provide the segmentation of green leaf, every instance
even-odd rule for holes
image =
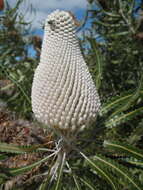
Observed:
[[[44,179],[42,183],[40,185],[38,189],[39,190],[50,190],[48,189],[52,187],[50,187],[52,184],[51,180],[50,182],[51,176],[49,175],[50,171],[49,169],[49,172],[47,174],[46,179]]]
[[[2,173],[0,173],[0,179],[8,179],[9,178],[6,174]]]
[[[86,179],[81,178],[79,179],[83,182],[86,187],[88,187],[88,189],[92,190],[96,190],[93,186],[92,184],[91,186],[91,181],[90,183],[88,178],[88,180]]]
[[[118,152],[122,152],[127,156],[131,156],[138,159],[143,160],[143,151],[135,147],[128,145],[123,144],[125,143],[115,142],[104,141],[105,148],[106,147],[107,147],[113,150],[120,151]]]
[[[89,164],[90,166],[94,168],[96,172],[106,180],[112,187],[112,189],[117,190],[116,186],[112,179],[112,177],[111,179],[109,174],[108,176],[108,173],[102,169],[94,162],[90,159],[84,154],[81,152],[80,153],[85,159]]]
[[[100,112],[100,115],[103,115],[112,110],[116,108],[122,106],[120,105],[125,105],[128,101],[133,95],[134,91],[133,90],[131,91],[125,92],[120,96],[116,96],[109,100],[108,101],[108,102],[103,105]],[[141,90],[140,91],[140,96],[143,96],[143,89]]]
[[[142,188],[137,179],[136,180],[134,175],[133,177],[128,170],[124,167],[120,165],[116,162],[113,160],[107,158],[100,155],[95,155],[93,158],[93,159],[95,162],[96,165],[96,162],[100,162],[102,164],[106,167],[108,167],[113,173],[114,171],[116,175],[117,174],[121,177],[129,182],[132,186],[133,187],[137,190],[142,190]]]
[[[138,125],[132,132],[128,139],[128,143],[134,145],[136,145],[138,141],[142,138],[143,134],[143,118],[139,123]]]
[[[63,168],[65,161],[66,154],[64,152],[62,156],[64,157],[62,157],[62,161],[60,166],[59,169],[58,176],[55,188],[54,190],[59,190],[61,185],[61,179]]]
[[[7,69],[1,65],[0,66],[5,74],[8,78],[10,80],[17,86],[18,89],[19,87],[19,91],[23,94],[24,97],[25,95],[25,98],[30,105],[31,105],[31,101],[29,97],[26,92],[25,92],[23,88],[18,82],[18,80],[16,80],[16,76],[10,72],[8,68]]]
[[[118,114],[119,113],[120,113],[126,110],[132,106],[135,100],[139,97],[140,93],[143,83],[143,77],[142,75],[140,82],[139,80],[139,84],[136,90],[135,89],[135,93],[134,91],[131,96],[128,100],[129,101],[124,102],[126,103],[118,107],[119,108],[110,115],[111,118]]]
[[[74,174],[72,175],[75,183],[75,185],[77,189],[77,190],[81,190],[79,183],[76,176]]]
[[[94,40],[90,40],[91,44],[92,47],[94,52],[95,52],[96,58],[96,88],[99,89],[101,85],[101,82],[103,70],[103,62],[101,54],[97,47],[96,42]]]
[[[140,107],[140,108],[133,110],[127,113],[126,114],[122,113],[119,115],[114,116],[105,122],[106,127],[107,127],[111,128],[126,122],[132,119],[136,116],[138,115],[142,115],[143,113],[143,107]]]
[[[8,157],[5,155],[0,155],[0,161],[6,159]]]
[[[47,182],[45,181],[43,181],[40,185],[38,189],[39,190],[47,190]]]
[[[138,160],[135,158],[131,158],[133,157],[129,158],[120,158],[120,160],[123,160],[125,162],[133,165],[141,168],[142,170],[143,168],[143,162],[139,160]]]
[[[21,154],[31,152],[33,152],[39,149],[36,148],[39,146],[19,146],[17,145],[4,143],[0,142],[0,152],[4,152],[11,153]]]
[[[29,171],[35,167],[41,164],[46,161],[50,158],[54,156],[57,152],[55,152],[53,153],[48,156],[47,156],[44,158],[38,161],[33,163],[33,164],[26,166],[14,169],[11,169],[9,170],[11,174],[15,176],[18,175],[23,174],[25,172]]]

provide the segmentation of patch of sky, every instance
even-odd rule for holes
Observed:
[[[79,20],[81,24],[84,23],[84,25],[77,33],[78,37],[81,38],[83,37],[83,32],[88,36],[90,32],[89,32],[90,30],[89,29],[91,28],[93,19],[92,20],[90,11],[93,11],[98,12],[96,19],[99,21],[103,13],[100,12],[100,11],[102,8],[95,0],[93,4],[89,4],[84,8],[77,8],[71,11],[75,14],[75,15],[78,21]],[[142,3],[143,3],[142,0],[135,0],[135,5],[133,11],[133,15],[136,17],[138,17],[140,12]],[[95,31],[92,35],[98,43],[106,43],[106,41],[103,36],[102,36]],[[33,35],[37,35],[41,37],[43,37],[44,32],[42,28],[42,27],[40,28],[35,28],[32,32]],[[29,46],[28,53],[31,56],[35,56],[36,54],[35,50],[34,50],[33,46]],[[88,18],[85,23],[86,11],[89,10],[88,17]],[[87,46],[87,44],[85,48],[89,48]],[[52,9],[51,12],[53,11]]]
[[[28,56],[31,57],[36,57],[36,52],[33,46],[34,45],[29,45],[28,48]]]
[[[135,0],[134,11],[133,9],[133,14],[135,18],[139,18],[137,17],[140,16],[140,12],[143,8],[143,0]]]

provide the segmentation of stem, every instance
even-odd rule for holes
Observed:
[[[50,171],[51,181],[50,179],[51,183],[57,176],[58,170],[60,166],[64,164],[63,161],[64,163],[66,154],[62,149],[58,152],[57,157],[57,159],[55,163],[52,167]]]

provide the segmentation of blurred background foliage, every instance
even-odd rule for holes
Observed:
[[[93,189],[103,190],[114,189],[143,189],[143,131],[143,2],[135,0],[87,0],[88,6],[81,26],[78,30],[81,34],[79,40],[81,47],[84,56],[99,92],[102,104],[101,110],[98,118],[96,124],[80,133],[77,139],[76,145],[79,149],[84,150],[86,155],[79,156],[74,152],[71,153],[68,161],[72,172],[68,174],[64,172],[59,184],[53,185],[53,189],[76,189],[80,190]],[[19,14],[19,6],[23,1],[19,0],[13,9],[5,0],[5,7],[3,12],[0,17],[0,104],[6,109],[10,110],[15,114],[17,118],[23,118],[33,122],[30,96],[32,80],[34,71],[39,61],[40,50],[41,46],[41,38],[38,36],[33,36],[30,32],[31,23],[25,23],[23,15]],[[40,189],[47,189],[47,180],[45,176],[39,181],[33,181],[38,184]],[[2,143],[8,143],[4,139],[0,145],[1,152],[11,152],[11,146]],[[35,57],[29,56],[28,49],[31,44],[37,53]],[[2,186],[12,176],[1,177]],[[10,158],[13,154],[17,154],[17,148],[13,147],[13,152],[8,154]],[[38,175],[42,176],[42,172],[48,169],[43,166]],[[38,188],[31,182],[28,188],[33,189]],[[21,170],[21,176],[26,170],[21,168]],[[27,185],[24,186],[19,189],[27,189]],[[86,27],[86,22],[91,23]],[[19,149],[23,150],[18,143]],[[20,174],[15,170],[16,175]],[[32,152],[36,148],[31,148]],[[29,153],[29,149],[24,151]],[[46,135],[42,132],[41,136]],[[31,167],[26,168],[30,171]]]
[[[5,7],[4,13],[0,15],[0,20],[1,24],[0,29],[0,69],[1,91],[0,98],[6,103],[9,108],[18,113],[19,116],[31,118],[31,102],[30,97],[32,80],[33,76],[34,70],[39,60],[39,55],[33,58],[28,55],[28,49],[30,45],[34,45],[39,38],[31,35],[30,31],[31,24],[24,21],[24,15],[18,13],[19,7],[22,1],[18,1],[14,8],[11,8],[7,1]]]

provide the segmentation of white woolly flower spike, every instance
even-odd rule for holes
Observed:
[[[68,133],[68,134],[77,132],[86,126],[92,121],[95,121],[97,113],[100,107],[100,100],[93,81],[86,64],[82,55],[76,35],[75,29],[76,25],[76,21],[70,12],[56,10],[48,16],[46,20],[45,27],[45,31],[40,60],[40,62],[35,72],[32,89],[32,108],[35,115],[38,120],[43,123],[52,128],[58,129],[64,134]]]

